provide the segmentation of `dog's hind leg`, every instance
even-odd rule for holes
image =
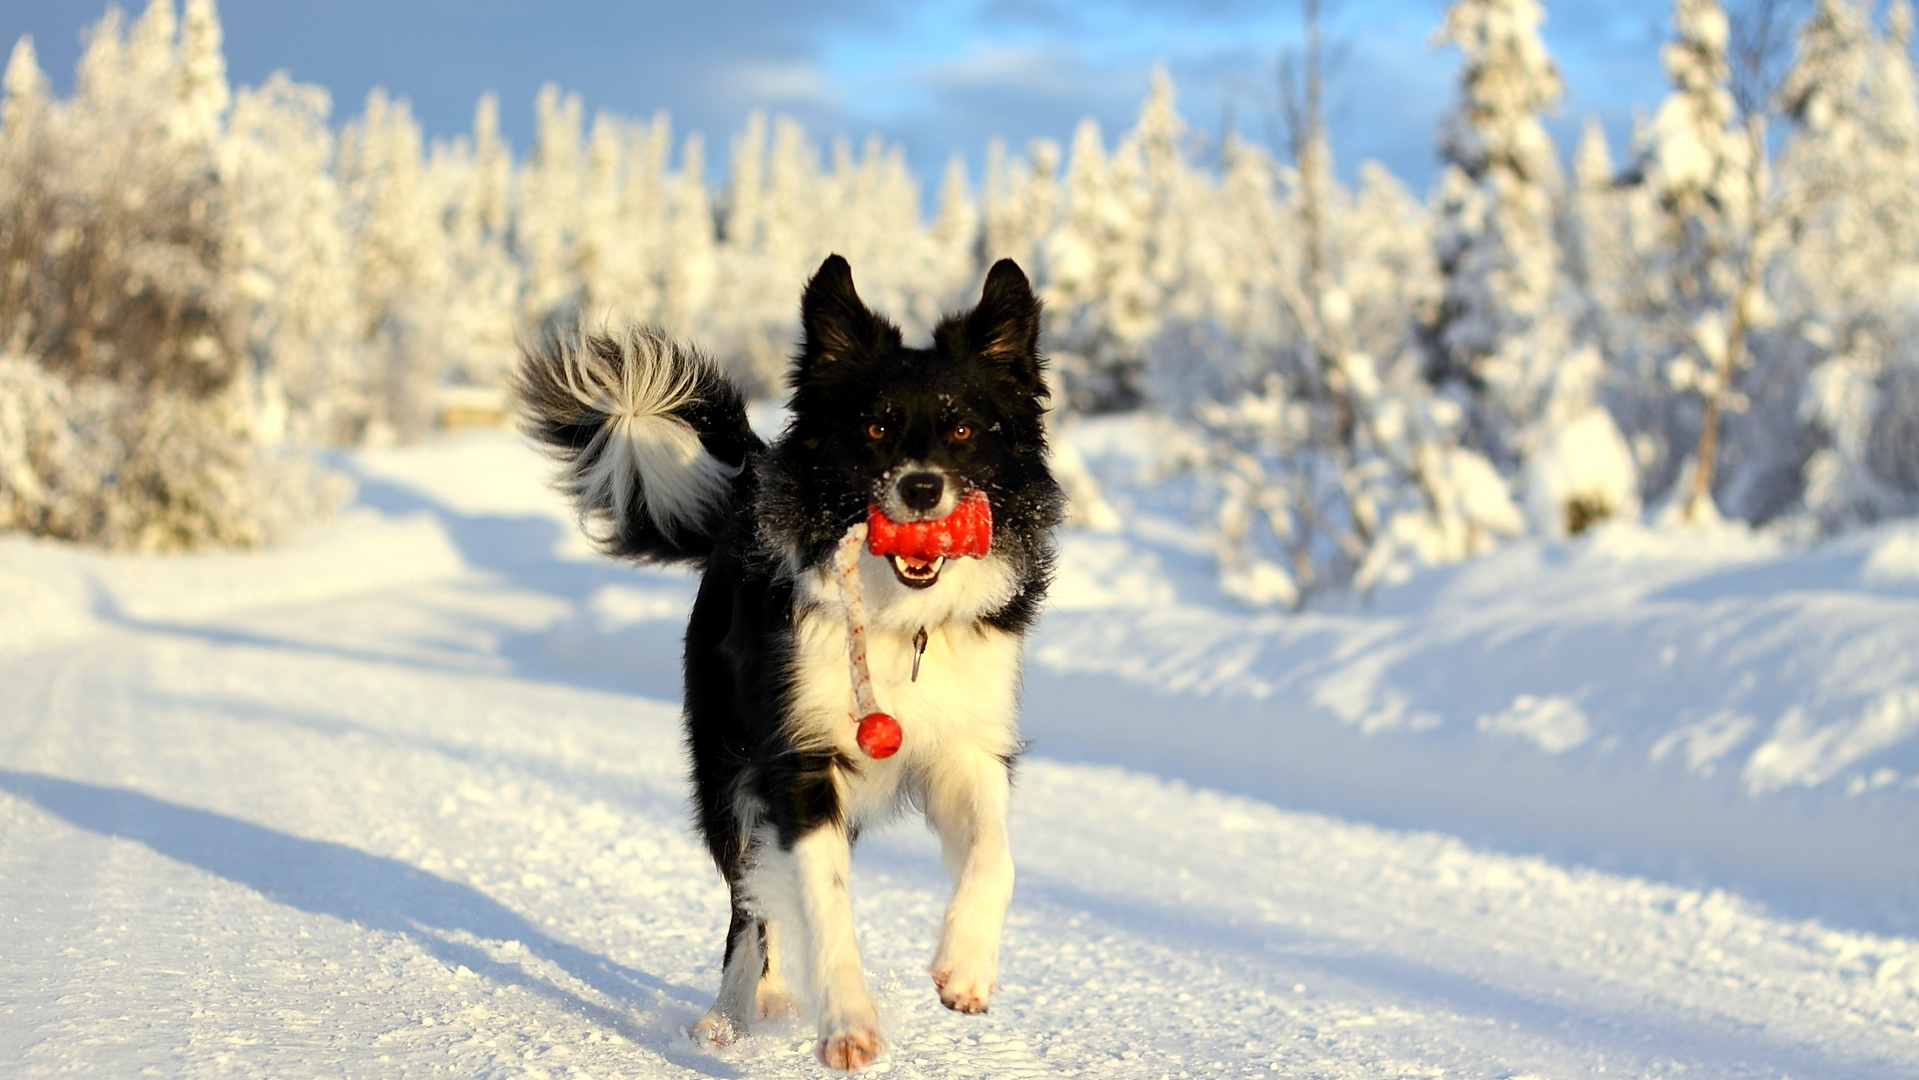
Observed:
[[[759,919],[744,906],[738,885],[734,885],[733,909],[726,940],[720,990],[715,1002],[690,1032],[694,1039],[710,1047],[725,1047],[743,1037],[757,1013],[757,989],[766,967]]]
[[[760,944],[764,962],[755,995],[755,1020],[778,1020],[798,1015],[800,1006],[788,987],[782,968],[782,922],[768,919],[759,923]]]
[[[1007,831],[1010,779],[1006,762],[982,750],[954,754],[927,782],[927,813],[940,838],[944,862],[956,886],[943,921],[940,942],[930,970],[943,1004],[961,1013],[985,1013],[997,984],[998,955],[1005,914],[1013,891],[1014,871]]]

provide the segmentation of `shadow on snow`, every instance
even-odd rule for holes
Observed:
[[[730,1065],[695,1051],[676,1031],[640,1026],[632,1014],[697,1010],[703,994],[559,941],[477,889],[445,879],[398,860],[369,854],[342,844],[300,838],[217,813],[172,803],[143,793],[0,768],[0,787],[85,830],[139,842],[157,853],[248,888],[277,903],[407,938],[449,966],[462,966],[498,983],[522,987],[699,1073],[719,1077],[739,1075]],[[597,1003],[537,973],[495,959],[480,945],[459,940],[463,936],[481,941],[520,942],[531,956],[546,962],[614,1004]]]

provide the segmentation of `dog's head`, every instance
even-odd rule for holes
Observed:
[[[845,529],[876,505],[892,522],[911,523],[944,518],[975,492],[985,492],[998,528],[1017,528],[1026,502],[1049,500],[1054,489],[1044,463],[1044,385],[1039,347],[1040,306],[1023,272],[1009,259],[992,267],[977,306],[940,322],[929,348],[906,348],[897,326],[868,309],[857,294],[847,260],[835,255],[826,260],[806,286],[802,303],[803,344],[791,375],[791,424],[777,449],[787,484],[779,500],[800,513],[792,516],[805,534],[786,537],[786,547],[808,563],[820,562]],[[933,585],[939,576],[938,560],[894,560],[899,583],[915,589]]]

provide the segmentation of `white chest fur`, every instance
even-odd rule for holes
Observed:
[[[878,572],[861,575],[878,587],[869,590],[868,662],[878,706],[898,720],[903,735],[900,753],[883,760],[868,759],[857,749],[852,682],[847,658],[845,609],[829,581],[809,575],[805,590],[816,603],[797,626],[795,740],[814,747],[833,746],[861,765],[856,775],[847,777],[841,797],[850,822],[861,825],[883,817],[905,799],[917,800],[939,770],[956,760],[976,760],[980,752],[1006,758],[1018,750],[1016,711],[1021,642],[1019,636],[977,623],[978,605],[1003,603],[1007,592],[996,560],[959,560],[947,570],[969,570],[921,591],[900,588],[883,561],[864,556]],[[913,678],[914,636],[923,627],[928,635],[917,678]]]

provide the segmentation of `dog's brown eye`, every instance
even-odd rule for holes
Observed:
[[[974,429],[970,424],[961,423],[955,425],[951,431],[951,439],[954,441],[965,441],[971,438],[974,433]]]
[[[865,428],[865,436],[872,441],[881,441],[889,434],[884,424],[877,422],[869,422]]]

